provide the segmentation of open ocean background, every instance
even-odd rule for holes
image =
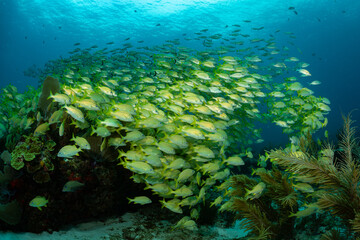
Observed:
[[[296,37],[289,42],[289,37],[277,38],[278,45],[295,46],[298,50],[290,53],[302,61],[310,64],[308,69],[312,75],[311,80],[319,80],[323,84],[309,87],[315,91],[314,95],[330,98],[332,111],[328,116],[329,122],[327,129],[333,138],[342,124],[341,114],[346,114],[359,107],[360,99],[360,1],[354,0],[229,0],[209,0],[205,1],[195,0],[159,1],[143,0],[134,1],[110,0],[94,0],[90,1],[72,0],[0,0],[0,88],[10,84],[14,85],[21,91],[25,91],[27,85],[38,87],[38,79],[25,76],[23,72],[33,65],[41,69],[47,61],[69,56],[68,52],[77,47],[86,48],[96,44],[99,48],[106,47],[106,42],[115,41],[114,47],[123,44],[125,39],[131,38],[125,42],[138,46],[152,46],[177,38],[183,39],[183,33],[188,37],[196,37],[194,33],[207,27],[212,34],[220,33],[225,35],[231,31],[226,26],[237,24],[242,26],[242,34],[249,34],[254,38],[268,37],[277,30],[284,32],[293,32]],[[271,141],[275,145],[280,137],[271,133],[272,125],[264,137],[265,141]],[[195,48],[201,47],[200,41],[189,41],[186,45]],[[360,109],[352,114],[354,121],[360,118]],[[253,31],[251,27],[265,27],[260,31]],[[244,24],[245,19],[251,20],[251,24]],[[74,47],[77,42],[82,44]],[[294,11],[288,8],[294,6]]]

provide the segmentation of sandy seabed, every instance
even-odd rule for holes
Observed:
[[[79,224],[53,233],[45,232],[39,234],[27,233],[0,232],[0,240],[93,240],[133,240],[137,239],[142,240],[180,240],[184,239],[188,240],[192,239],[211,240],[221,240],[240,239],[246,237],[247,233],[240,228],[240,223],[238,220],[232,227],[227,228],[220,222],[210,226],[199,226],[198,231],[191,231],[183,229],[173,229],[174,224],[166,220],[159,219],[159,212],[150,207],[141,209],[136,212],[128,213],[116,218],[111,218],[105,221],[95,221]]]

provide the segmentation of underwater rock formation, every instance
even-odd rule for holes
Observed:
[[[50,104],[52,101],[53,100],[49,99],[50,94],[54,94],[60,91],[60,84],[58,80],[58,79],[55,78],[50,76],[47,76],[43,83],[42,88],[41,94],[39,98],[38,107],[41,109],[42,113],[46,113],[48,109],[47,109]]]
[[[5,204],[0,204],[0,219],[10,225],[15,225],[19,223],[21,219],[22,215],[22,209],[20,205],[17,201],[18,200],[14,200],[10,202]]]

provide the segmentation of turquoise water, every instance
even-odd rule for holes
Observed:
[[[276,44],[282,47],[290,47],[289,56],[298,57],[301,61],[311,64],[307,68],[312,74],[311,80],[303,81],[307,82],[315,80],[321,81],[321,85],[311,86],[317,96],[323,96],[330,99],[332,112],[328,115],[329,123],[327,128],[333,138],[342,124],[341,114],[346,114],[359,107],[360,97],[358,93],[360,79],[359,75],[360,55],[360,1],[308,0],[286,1],[282,0],[206,1],[108,1],[32,0],[1,0],[0,5],[0,89],[11,83],[21,91],[25,91],[27,85],[38,87],[37,69],[42,69],[48,61],[69,57],[74,49],[78,48],[82,49],[97,45],[99,49],[107,47],[112,48],[121,47],[125,44],[133,44],[133,48],[160,45],[169,40],[179,39],[180,45],[200,50],[205,49],[203,40],[197,38],[201,31],[209,35],[220,34],[224,37],[215,41],[217,46],[226,45],[226,38],[236,29],[233,25],[240,25],[241,35],[236,37],[240,41],[247,39],[246,34],[252,39],[270,38],[274,37]],[[270,126],[264,128],[264,140],[274,145],[287,141],[287,137]],[[354,111],[351,117],[355,120],[360,119],[360,111]],[[255,48],[248,51],[255,55],[261,52]],[[251,48],[251,44],[245,46]]]
[[[82,49],[96,44],[100,47],[105,47],[107,42],[113,41],[117,44],[131,43],[135,46],[150,46],[177,38],[182,39],[184,34],[189,38],[195,37],[194,33],[207,27],[210,33],[228,34],[233,24],[241,24],[242,34],[249,34],[255,38],[267,37],[277,30],[293,32],[296,37],[290,44],[287,39],[277,38],[277,42],[286,45],[294,44],[299,50],[293,53],[303,61],[310,63],[309,70],[312,74],[314,80],[320,80],[322,84],[313,88],[318,95],[327,97],[332,101],[329,125],[330,133],[334,134],[341,125],[341,113],[345,114],[358,106],[360,98],[357,92],[359,79],[358,71],[360,50],[359,46],[360,38],[360,2],[348,0],[342,1],[327,0],[313,1],[308,0],[286,1],[277,0],[209,1],[87,1],[3,0],[0,4],[1,19],[0,58],[0,88],[10,83],[25,91],[25,85],[37,86],[37,79],[24,76],[24,71],[34,65],[40,69],[48,60],[69,56],[68,52],[74,49],[73,43],[79,42]],[[187,45],[195,48],[201,46],[200,41],[184,41]],[[261,31],[255,31],[250,28],[264,26]],[[360,112],[353,112],[354,119],[359,118]],[[244,19],[252,20],[250,24],[243,23]],[[141,45],[137,41],[144,41]]]

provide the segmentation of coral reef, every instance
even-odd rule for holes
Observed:
[[[45,78],[41,91],[32,89],[21,95],[11,85],[0,94],[1,100],[14,104],[0,108],[3,113],[9,108],[8,117],[0,119],[0,123],[5,126],[6,148],[11,154],[11,165],[20,176],[9,183],[7,188],[15,193],[10,200],[18,200],[23,210],[23,216],[17,226],[22,230],[38,232],[47,229],[56,229],[66,222],[118,213],[127,210],[127,198],[142,197],[148,203],[158,200],[167,210],[180,214],[191,215],[181,218],[176,227],[197,230],[196,221],[209,204],[209,197],[217,186],[229,177],[232,168],[244,165],[253,158],[252,145],[263,141],[258,123],[276,124],[287,134],[295,137],[307,132],[313,133],[327,124],[326,114],[330,111],[328,99],[313,96],[311,90],[302,86],[295,77],[276,79],[280,75],[299,68],[295,64],[283,73],[279,70],[273,78],[272,71],[274,66],[261,63],[261,69],[254,64],[262,61],[256,56],[225,56],[222,48],[206,53],[173,45],[164,45],[142,51],[117,51],[112,52],[83,50],[65,59],[48,63],[56,67],[50,75]],[[275,219],[263,214],[264,225],[258,230],[269,236],[286,229],[288,213],[296,208],[291,182],[286,175],[275,169],[268,172],[257,172],[261,182],[244,179],[247,188],[254,188],[252,193],[241,192],[236,201],[259,212],[259,207],[252,202],[270,201],[262,197],[261,187],[269,188],[264,193],[269,199],[273,198],[278,207],[267,207],[281,220],[278,226],[267,222]],[[41,212],[36,204],[30,202],[35,198],[41,200]],[[220,205],[222,199],[216,199],[213,204]]]
[[[52,153],[56,144],[53,140],[49,140],[45,142],[44,139],[40,141],[39,137],[37,137],[32,134],[24,137],[24,141],[20,141],[17,145],[14,150],[11,154],[11,165],[14,169],[19,170],[26,166],[27,173],[33,174],[33,178],[35,182],[40,183],[44,183],[50,181],[50,177],[49,172],[54,170],[54,165],[52,161],[55,157],[53,153]]]

